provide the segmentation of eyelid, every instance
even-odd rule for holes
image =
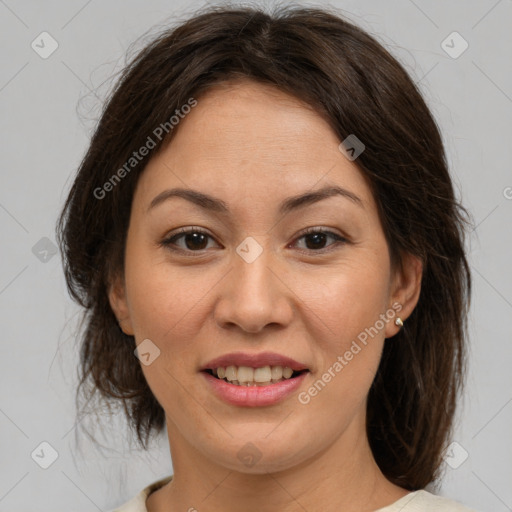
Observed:
[[[309,249],[298,249],[303,254],[312,255],[316,254],[320,255],[332,251],[331,247],[335,247],[341,244],[350,243],[348,238],[334,231],[330,228],[319,226],[313,226],[301,231],[287,247],[294,244],[300,239],[309,234],[320,233],[330,236],[335,239],[335,243],[331,244],[325,248],[317,250]],[[163,240],[159,244],[171,251],[194,256],[203,256],[205,249],[195,251],[184,249],[177,247],[173,247],[171,240],[176,239],[190,233],[200,233],[205,235],[213,240],[216,238],[203,228],[196,226],[186,226],[178,229],[165,236]]]
[[[318,233],[322,233],[332,237],[335,239],[335,243],[331,244],[325,248],[317,250],[299,249],[299,253],[300,252],[305,255],[326,254],[336,249],[339,244],[345,244],[349,243],[349,239],[343,235],[336,232],[329,228],[321,226],[316,226],[307,228],[298,234],[295,238],[292,244],[296,243],[298,240],[309,234]]]
[[[174,252],[179,253],[195,256],[200,256],[204,255],[205,249],[194,251],[188,250],[173,246],[170,240],[176,239],[190,233],[200,233],[205,235],[209,237],[213,240],[216,238],[203,228],[196,226],[188,226],[179,228],[166,235],[163,239],[159,244],[165,248]]]

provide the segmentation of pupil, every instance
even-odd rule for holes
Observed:
[[[201,233],[194,233],[190,234],[187,234],[185,238],[186,238],[187,243],[186,244],[188,249],[203,249],[206,244],[205,245],[206,239],[206,238],[205,234]],[[202,237],[203,246],[199,247],[198,248],[197,244],[200,244],[201,238]],[[188,242],[191,238],[193,240],[191,245]]]
[[[310,244],[306,243],[307,247],[311,249],[312,248],[319,248],[314,245],[319,243],[321,246],[325,241],[325,236],[327,236],[323,233],[317,233],[315,234],[307,235],[306,240],[309,240],[314,239],[313,245],[315,246],[311,247],[310,248]]]

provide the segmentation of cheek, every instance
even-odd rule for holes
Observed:
[[[291,281],[294,285],[294,290],[298,296],[307,307],[304,311],[310,310],[309,317],[313,325],[324,331],[324,335],[316,341],[329,340],[325,345],[326,350],[341,350],[362,331],[373,326],[378,319],[380,314],[385,312],[388,298],[388,283],[387,274],[377,261],[365,261],[361,258],[358,262],[354,261],[344,261],[341,265],[328,269],[305,273]]]
[[[198,422],[201,416],[201,411],[190,407],[190,395],[183,392],[183,382],[190,378],[191,368],[196,364],[198,347],[193,341],[198,339],[199,331],[204,323],[204,306],[202,300],[218,279],[214,280],[196,270],[192,266],[183,268],[171,265],[161,252],[127,244],[125,277],[128,294],[130,315],[137,345],[146,339],[151,340],[160,350],[158,357],[149,365],[140,365],[146,380],[153,394],[166,411],[174,411],[173,415],[186,410],[191,420],[196,416]]]
[[[186,339],[188,335],[187,331],[200,308],[201,298],[214,286],[214,282],[197,266],[179,267],[171,264],[165,257],[165,253],[158,249],[127,244],[127,250],[125,276],[128,293],[130,314],[135,334],[137,340],[147,338],[158,340],[171,340],[175,338],[175,333],[179,331],[179,336]]]
[[[317,371],[311,380],[311,384],[301,402],[305,404],[311,402],[308,407],[314,410],[318,407],[318,415],[327,407],[332,408],[333,404],[340,404],[332,409],[332,419],[334,423],[342,422],[353,415],[364,400],[372,383],[379,364],[384,341],[384,325],[380,315],[386,312],[388,287],[387,274],[377,260],[364,262],[360,259],[351,263],[347,261],[337,269],[304,278],[301,282],[299,295],[307,306],[304,311],[308,316],[310,334],[314,340],[317,351]]]

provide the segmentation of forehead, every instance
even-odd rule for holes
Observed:
[[[162,187],[184,186],[204,191],[227,200],[250,196],[264,202],[280,201],[281,198],[322,187],[327,181],[350,189],[366,203],[371,203],[372,199],[366,179],[356,165],[343,156],[338,147],[341,141],[325,119],[309,105],[271,86],[243,80],[216,85],[197,98],[197,105],[180,122],[172,141],[150,161],[139,181],[141,193],[148,196],[161,192]]]
[[[184,143],[182,139],[186,138],[189,145],[194,143],[194,137],[202,140],[202,146],[196,149],[209,155],[222,157],[226,150],[246,155],[252,154],[254,159],[278,158],[281,163],[304,160],[307,152],[312,156],[306,160],[314,158],[316,153],[321,153],[324,147],[336,145],[338,138],[323,118],[309,105],[269,85],[243,80],[241,81],[223,83],[215,86],[198,99],[198,105],[191,114],[185,118],[174,141],[175,145]],[[307,143],[307,151],[296,152]]]

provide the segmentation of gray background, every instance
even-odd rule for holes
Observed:
[[[0,511],[78,511],[107,510],[123,503],[151,482],[173,472],[165,435],[146,453],[136,450],[120,415],[105,422],[107,432],[98,438],[106,446],[97,449],[75,426],[74,391],[76,383],[77,348],[74,336],[79,311],[66,293],[59,254],[52,254],[55,222],[74,173],[86,149],[102,101],[112,82],[104,82],[123,65],[128,46],[153,26],[184,19],[205,2],[72,0],[34,1],[0,0],[0,94],[2,150],[0,200],[1,255],[0,276],[0,318],[3,335],[0,363]],[[467,391],[453,441],[458,443],[446,462],[441,493],[483,511],[512,511],[512,391],[511,362],[512,274],[510,270],[512,205],[511,141],[512,77],[511,0],[449,1],[399,0],[391,3],[374,0],[341,0],[331,3],[385,44],[417,81],[442,130],[458,195],[473,214],[476,229],[471,233],[467,248],[475,281],[470,323],[470,368]],[[56,51],[44,60],[30,45],[45,30],[59,43]],[[448,55],[440,44],[456,30],[470,46],[457,58]],[[47,441],[59,455],[48,469],[40,468],[51,452],[39,443]],[[462,49],[462,40],[448,40],[453,52]]]

